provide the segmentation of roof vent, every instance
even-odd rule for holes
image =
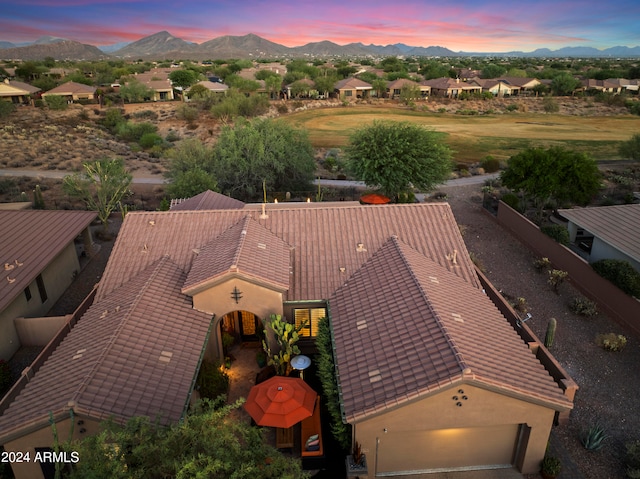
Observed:
[[[266,244],[262,243],[258,243],[257,247],[260,249],[266,250]]]
[[[366,252],[367,250],[364,245],[364,243],[357,243],[356,251],[359,252]]]
[[[155,220],[151,220],[147,222],[149,223],[148,224],[151,226],[155,226],[156,223]]]
[[[367,329],[367,321],[365,320],[361,320],[356,322],[357,330]]]
[[[456,251],[454,248],[453,253],[449,254],[446,255],[447,260],[452,261],[450,262],[454,265],[457,265],[457,249]]]
[[[433,276],[429,276],[429,280],[433,283],[438,283],[439,285],[439,281],[438,278]]]
[[[159,357],[159,361],[163,363],[169,363],[174,353],[166,351],[162,351]]]
[[[452,316],[455,321],[462,323],[464,323],[464,321],[460,314],[456,313],[452,313]]]
[[[346,267],[339,267],[339,271],[342,273],[345,273],[346,271]]]
[[[86,352],[86,347],[85,349],[81,349],[76,352],[76,353],[72,358],[72,360],[74,360],[78,359],[82,357],[84,352]]]
[[[376,369],[376,370],[369,371],[368,376],[369,374],[369,381],[372,383],[378,382],[382,380],[382,377],[379,370]]]
[[[4,267],[5,271],[10,271],[14,269],[15,267],[15,265],[7,263],[4,263]]]
[[[260,219],[267,219],[268,217],[268,215],[266,213],[266,208],[265,203],[262,203],[262,212],[260,216]]]

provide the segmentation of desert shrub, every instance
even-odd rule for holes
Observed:
[[[517,211],[522,212],[521,200],[520,199],[515,193],[505,193],[501,198],[502,201],[512,208]]]
[[[45,97],[45,102],[48,108],[52,110],[65,110],[69,107],[67,101],[63,96],[57,95],[49,95]]]
[[[500,161],[489,154],[488,156],[481,161],[480,165],[487,173],[491,173],[496,172],[500,169]]]
[[[147,150],[160,145],[163,143],[163,140],[157,133],[149,132],[143,134],[138,141],[138,143],[143,149]]]
[[[143,110],[133,113],[133,117],[137,119],[143,119],[156,120],[158,119],[158,115],[155,111],[151,110]]]
[[[581,442],[586,449],[591,451],[595,451],[600,450],[603,446],[605,441],[608,437],[605,432],[604,428],[598,424],[591,426],[588,430],[582,432],[580,438]]]
[[[198,119],[199,114],[199,110],[193,107],[186,104],[180,104],[176,109],[175,113],[177,118],[191,123]]]
[[[226,397],[229,389],[230,381],[228,374],[215,362],[206,360],[202,363],[197,380],[197,385],[201,397],[204,398],[214,399],[222,395]]]
[[[546,113],[555,113],[559,111],[560,110],[558,102],[552,97],[545,97],[543,100],[543,108]]]
[[[625,105],[631,114],[640,115],[640,101],[638,101],[628,100]]]
[[[12,102],[4,101],[0,101],[0,118],[3,118],[8,116],[15,111],[15,106]]]
[[[506,110],[509,112],[517,111],[519,108],[517,104],[513,103],[506,106]]]
[[[471,116],[478,115],[478,111],[474,109],[460,109],[455,113],[461,115],[466,115]]]
[[[554,292],[558,293],[559,288],[561,284],[565,281],[568,276],[568,272],[555,269],[553,269],[548,272],[549,276],[547,281],[554,291]]]
[[[550,260],[546,257],[544,257],[534,260],[533,264],[537,271],[540,272],[546,269],[550,269],[551,264]]]
[[[613,333],[608,333],[604,334],[599,334],[596,338],[596,342],[599,346],[608,351],[621,351],[625,347],[627,343],[627,339],[624,335]]]
[[[582,296],[578,296],[573,298],[572,298],[569,304],[569,309],[574,313],[583,316],[587,317],[591,317],[595,316],[598,312],[596,303],[593,302]]]
[[[540,230],[545,234],[553,239],[557,242],[563,245],[567,246],[569,243],[569,234],[567,229],[563,225],[546,225],[541,227]]]
[[[6,391],[10,389],[12,383],[9,365],[5,360],[0,359],[0,397],[2,397]]]
[[[640,479],[640,440],[634,440],[636,441],[631,441],[625,444],[626,454],[626,473],[628,478],[635,479]]]
[[[148,133],[156,133],[157,128],[154,124],[147,122],[137,123],[125,122],[119,124],[117,128],[117,136],[121,139],[125,141],[138,142],[142,137],[142,136]]]
[[[627,294],[640,298],[640,273],[634,269],[632,265],[627,261],[611,259],[604,259],[595,262],[590,266],[601,276],[610,281]]]
[[[285,114],[289,112],[288,107],[286,104],[282,103],[280,104],[278,104],[276,108],[279,114]]]
[[[528,313],[528,305],[525,297],[517,297],[512,303],[513,308],[517,311],[524,313]]]
[[[181,140],[180,136],[178,132],[174,130],[169,130],[165,138],[166,141],[171,143]]]

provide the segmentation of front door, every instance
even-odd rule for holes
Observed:
[[[237,311],[240,329],[240,333],[242,341],[258,341],[258,318],[252,313],[245,311]]]

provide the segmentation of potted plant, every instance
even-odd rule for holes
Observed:
[[[267,362],[267,358],[266,353],[262,350],[258,350],[256,353],[256,361],[258,365],[260,368],[264,368],[266,366]]]
[[[367,468],[366,457],[362,450],[361,445],[356,441],[354,444],[352,454],[346,457],[346,467],[347,477],[358,477],[362,475],[367,475],[368,471]]]
[[[557,457],[551,456],[545,456],[542,462],[541,469],[541,474],[544,479],[553,479],[557,477],[560,472],[561,468],[561,461]]]

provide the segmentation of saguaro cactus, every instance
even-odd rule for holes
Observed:
[[[555,318],[551,318],[548,324],[544,342],[544,344],[547,349],[551,348],[552,345],[554,341],[557,323],[557,321]]]

